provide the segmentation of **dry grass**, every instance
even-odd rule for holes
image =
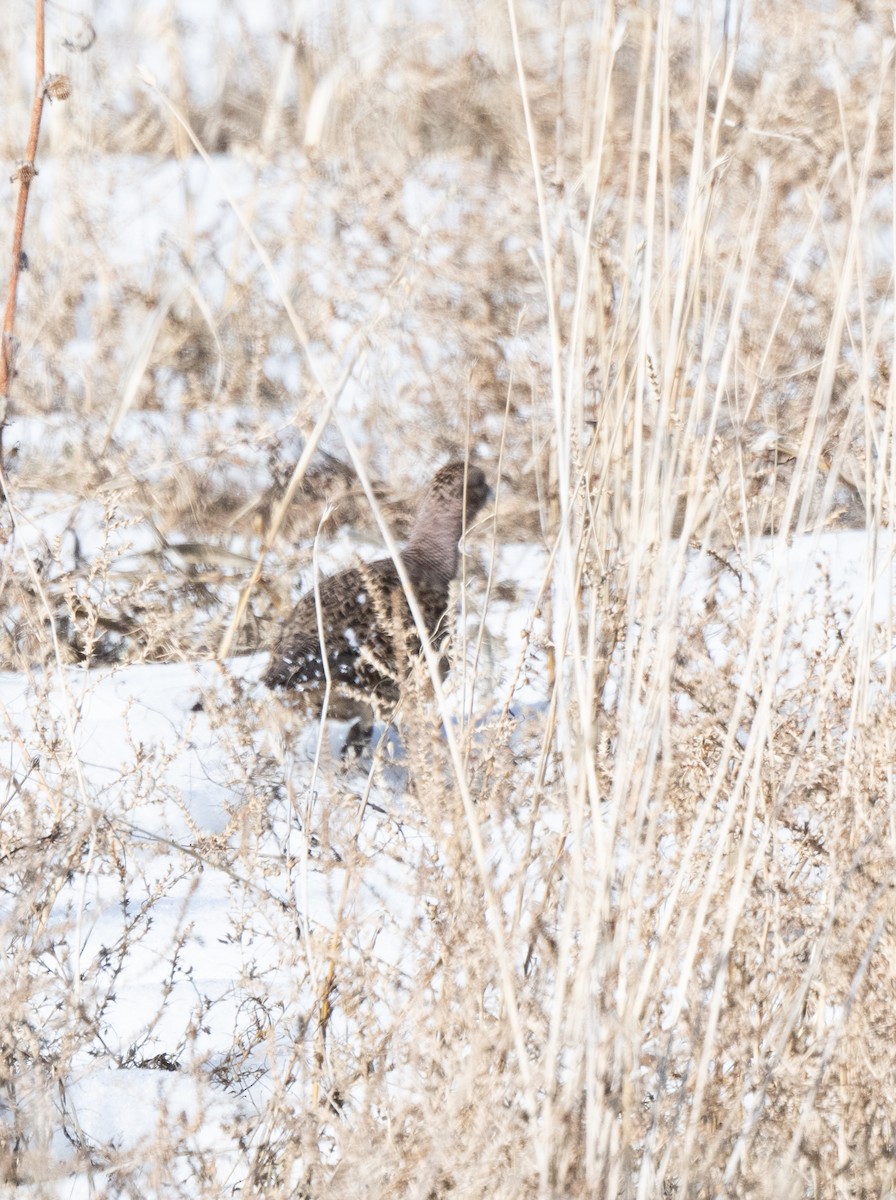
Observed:
[[[724,28],[705,11],[569,3],[455,6],[428,23],[394,5],[361,31],[349,5],[305,27],[284,12],[282,38],[260,36],[235,2],[200,36],[165,15],[110,23],[87,51],[61,9],[52,19],[47,64],[73,78],[71,107],[50,112],[30,223],[4,488],[0,663],[29,677],[32,734],[10,713],[6,792],[0,810],[4,1015],[0,1030],[0,1170],[6,1183],[55,1196],[78,1174],[91,1195],[391,1196],[848,1197],[896,1195],[893,750],[892,620],[875,627],[864,608],[826,617],[801,673],[791,669],[804,630],[773,585],[788,572],[791,536],[821,527],[865,529],[887,547],[893,488],[894,41],[888,5],[758,4]],[[225,673],[203,700],[231,807],[224,829],[208,835],[165,771],[196,733],[190,723],[154,752],[134,726],[119,779],[100,792],[80,768],[81,685],[60,702],[61,664],[180,662],[213,657],[267,541],[235,649],[261,647],[307,573],[323,507],[339,501],[321,536],[341,553],[380,537],[366,490],[395,531],[433,464],[468,444],[499,483],[495,525],[474,535],[460,655],[484,725],[441,733],[430,688],[410,689],[402,713],[403,764],[378,754],[367,779],[302,752],[288,717]],[[134,1073],[173,1067],[196,1086],[194,1109],[159,1113],[153,1151],[134,1155],[80,1133],[74,1087],[87,1061]],[[227,998],[181,997],[200,946],[188,898],[213,878],[228,894]],[[115,992],[172,904],[156,1008],[132,1043],[116,1028]],[[29,99],[15,85],[29,5],[19,0],[0,38],[5,157],[15,159]],[[80,961],[80,921],[114,886],[122,918],[118,940]],[[277,530],[276,509],[329,401],[336,410]],[[223,199],[214,172],[224,173],[276,279]],[[156,88],[113,66],[122,47],[156,71]],[[167,841],[140,834],[154,811],[183,822]],[[326,920],[308,902],[309,880],[331,890]],[[240,165],[204,166],[189,138]],[[169,216],[146,229],[139,218],[165,195]],[[755,569],[756,539],[768,534],[769,570]],[[513,568],[527,546],[542,575]],[[197,43],[218,69],[197,75]]]

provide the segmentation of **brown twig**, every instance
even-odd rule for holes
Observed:
[[[12,258],[3,326],[3,343],[0,355],[0,458],[2,458],[2,434],[6,421],[9,390],[14,373],[13,356],[13,333],[15,317],[18,280],[23,261],[22,246],[26,211],[31,182],[37,173],[35,163],[44,99],[49,94],[51,98],[66,99],[69,93],[68,81],[60,76],[47,77],[45,70],[45,0],[35,0],[35,88],[28,141],[25,158],[19,162],[11,179],[20,183],[13,232]]]

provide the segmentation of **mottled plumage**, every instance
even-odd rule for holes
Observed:
[[[327,713],[339,719],[360,718],[363,726],[369,725],[374,714],[392,709],[398,699],[401,681],[407,673],[409,656],[420,651],[420,643],[394,562],[389,558],[345,570],[319,582],[320,618],[313,588],[301,597],[277,639],[264,680],[269,687],[284,686],[300,696],[310,710],[319,714],[326,686],[324,652],[332,681]],[[455,460],[437,472],[423,500],[402,557],[431,637],[436,634],[447,607],[449,587],[458,570],[458,544],[464,525],[464,499],[466,495],[466,522],[470,522],[485,502],[489,490],[482,470]]]

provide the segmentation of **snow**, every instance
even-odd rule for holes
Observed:
[[[55,959],[69,966],[100,1013],[97,1034],[77,1057],[77,1073],[66,1083],[67,1127],[76,1119],[84,1142],[135,1154],[159,1136],[159,1129],[220,1155],[221,1171],[240,1171],[229,1128],[265,1102],[267,1063],[280,1061],[276,1028],[309,1011],[331,931],[347,924],[356,952],[384,977],[397,970],[413,984],[415,932],[427,909],[415,871],[421,856],[439,856],[438,838],[417,824],[397,737],[390,746],[394,765],[380,775],[363,810],[358,803],[365,775],[334,791],[340,728],[327,729],[321,768],[314,768],[319,728],[310,721],[278,745],[271,700],[256,683],[265,659],[259,656],[219,666],[210,663],[134,666],[110,670],[62,669],[48,679],[9,674],[0,678],[0,716],[9,740],[3,764],[9,781],[39,772],[44,789],[61,797],[72,784],[75,763],[82,795],[69,811],[83,821],[85,844],[80,865],[58,892],[51,919],[60,942]],[[891,619],[894,582],[891,545],[881,545],[871,571],[867,535],[838,533],[796,540],[788,546],[772,607],[791,610],[793,628],[803,631],[790,647],[811,656],[831,614],[842,631]],[[501,705],[501,687],[515,672],[527,611],[546,563],[530,546],[503,548],[498,570],[521,587],[521,601],[490,611],[492,670],[482,672],[491,705]],[[782,547],[765,540],[741,575],[716,580],[730,613],[709,635],[715,654],[725,654],[725,630],[762,595]],[[525,859],[521,838],[496,832],[493,841],[494,869],[507,880]],[[235,1073],[234,1053],[264,1014],[281,1013],[255,1048],[243,1051],[237,1089],[216,1081]],[[695,560],[683,591],[683,608],[704,603],[710,578],[706,564]],[[111,828],[124,857],[120,874],[100,868],[99,842]],[[546,698],[537,670],[513,698],[525,723],[527,704]],[[340,860],[353,836],[362,859],[350,872]],[[52,1151],[62,1163],[72,1158],[69,1142],[54,1136]],[[392,1020],[382,998],[378,1006],[383,1022]]]
[[[336,1038],[354,1054],[361,1021],[390,1030],[420,983],[415,974],[432,905],[422,866],[448,854],[453,827],[425,820],[411,787],[400,733],[388,733],[384,764],[373,778],[340,762],[345,726],[284,719],[258,681],[265,659],[93,668],[64,667],[0,677],[0,821],[13,846],[45,837],[59,842],[58,877],[31,881],[10,855],[0,911],[12,981],[19,960],[36,976],[28,1020],[80,1041],[61,1091],[25,1076],[20,1101],[34,1129],[42,1128],[60,1196],[93,1195],[104,1166],[85,1169],[78,1147],[140,1158],[159,1145],[177,1146],[181,1165],[171,1168],[190,1193],[193,1156],[209,1156],[222,1195],[238,1192],[250,1155],[239,1142],[298,1058],[307,1057],[330,950],[338,932],[369,991],[333,1016]],[[91,229],[104,231],[96,270],[61,360],[66,386],[80,395],[93,352],[99,292],[115,292],[119,276],[152,295],[163,262],[176,283],[159,307],[188,303],[191,282],[210,307],[222,308],[234,263],[261,297],[276,301],[274,284],[253,258],[234,254],[244,237],[225,192],[246,206],[284,281],[303,277],[318,297],[336,297],[327,329],[330,379],[354,356],[356,331],[388,310],[392,261],[332,188],[297,154],[259,169],[246,148],[204,163],[104,157],[45,159],[33,186],[30,233],[60,247],[81,227],[81,196],[91,196]],[[733,549],[730,569],[691,555],[670,621],[699,626],[711,661],[745,671],[744,628],[757,640],[784,630],[776,681],[782,695],[806,679],[815,654],[887,642],[893,626],[893,546],[889,537],[839,532],[785,541],[765,539]],[[539,728],[549,699],[544,623],[532,614],[549,566],[545,548],[522,541],[499,547],[494,578],[513,585],[514,599],[492,600],[484,619],[474,590],[465,615],[465,665],[446,681],[450,718],[491,736],[490,724],[507,706],[515,726],[511,750],[525,765],[527,732]],[[159,411],[120,410],[113,429],[142,483],[171,471],[173,457],[218,459],[247,493],[261,493],[270,481],[268,454],[276,442],[287,459],[301,441],[289,424],[307,372],[291,338],[283,336],[264,359],[264,372],[287,396],[254,416],[254,442],[246,441],[239,407],[182,410],[163,378]],[[29,491],[16,515],[16,548],[47,559],[50,580],[106,554],[114,571],[135,573],[160,544],[151,526],[117,515],[113,502],[47,489]],[[216,48],[253,36],[273,61],[288,20],[287,6],[204,5],[182,10],[194,100],[210,101],[220,84]],[[439,232],[459,226],[469,213],[467,163],[427,165],[402,183],[400,216],[417,237],[406,270],[438,270],[453,254]],[[12,417],[3,444],[60,462],[74,437],[103,437],[126,388],[133,345],[120,347],[122,390],[73,431],[69,412]],[[381,372],[395,396],[418,385],[402,346],[386,343],[348,384],[339,407],[358,444],[367,442],[372,376]],[[487,831],[490,870],[499,886],[528,871],[526,837],[510,822]],[[321,547],[320,570],[329,572],[382,552],[345,529]],[[134,18],[124,8],[104,29],[123,97],[134,84],[134,61],[114,53]],[[366,47],[370,70],[383,52],[367,14],[349,9],[348,36]],[[444,342],[420,330],[413,343],[431,374],[453,349],[447,324]],[[46,938],[30,958],[22,953],[21,912],[40,912]],[[167,47],[149,37],[145,65],[171,91]],[[524,333],[505,342],[507,359],[538,360],[541,349]],[[508,255],[525,254],[529,240],[499,227],[495,236]],[[892,243],[869,221],[875,263],[892,261]],[[560,838],[567,834],[567,815],[545,809],[538,818]],[[149,28],[170,6],[156,0],[139,17]],[[301,1073],[290,1079],[298,1107],[308,1101]],[[892,200],[889,183],[872,197],[885,216]],[[397,1068],[384,1086],[413,1089]],[[399,18],[398,6],[384,6],[377,19]],[[603,701],[617,696],[612,674]],[[188,248],[190,273],[177,266]]]
[[[87,1145],[136,1155],[164,1134],[193,1153],[214,1152],[220,1185],[237,1186],[248,1168],[232,1132],[261,1113],[294,1051],[288,1031],[310,1027],[336,930],[373,984],[357,1018],[390,1029],[415,988],[420,939],[432,917],[421,864],[441,861],[453,831],[423,820],[412,790],[400,734],[389,733],[384,764],[370,785],[363,765],[348,772],[339,759],[346,727],[288,720],[284,729],[274,701],[258,684],[264,657],[226,663],[180,663],[0,676],[7,820],[34,820],[23,798],[42,809],[43,830],[54,807],[74,848],[48,912],[55,950],[40,1015],[51,1021],[62,989],[73,1005],[66,1022],[84,1038],[62,1100],[42,1098],[51,1156],[68,1175],[59,1194],[77,1194],[82,1177],[67,1129]],[[765,539],[731,549],[728,566],[691,554],[669,620],[699,627],[711,661],[745,671],[744,629],[765,640],[777,621],[784,632],[776,685],[784,692],[806,678],[814,655],[884,637],[893,620],[893,547],[889,537],[840,532],[786,541]],[[465,608],[465,664],[446,681],[449,715],[458,725],[469,719],[483,740],[506,707],[515,726],[508,752],[525,765],[529,730],[540,731],[549,697],[545,623],[532,615],[551,566],[545,548],[529,541],[505,542],[496,549],[495,577],[513,597],[490,600],[480,645],[482,587],[471,589]],[[116,572],[140,572],[141,557],[159,551],[151,526],[117,517],[112,503],[33,490],[16,516],[17,547],[50,558],[49,579],[105,554]],[[257,492],[268,482],[267,439],[245,442],[239,409],[126,411],[115,426],[135,472],[145,481],[170,468],[172,443],[182,458],[216,454],[239,484]],[[202,288],[220,287],[235,224],[195,162],[139,171],[146,208],[116,209],[115,251],[140,272],[164,247],[166,224],[185,220],[184,196],[195,191],[194,231],[215,241]],[[489,868],[511,904],[513,881],[528,871],[526,837],[511,823],[488,830]],[[7,444],[57,459],[71,434],[65,416],[16,417],[6,429]],[[346,528],[320,546],[320,570],[328,573],[383,551]],[[441,201],[433,184],[415,180],[404,189],[405,216],[423,233]],[[288,457],[300,444],[287,404],[266,414],[271,434]],[[293,347],[285,342],[268,372],[296,388],[302,373]],[[363,444],[365,393],[359,383],[346,390],[345,407],[353,434]],[[222,163],[230,187],[246,196],[257,180],[243,164]],[[353,1020],[340,1011],[332,1018],[342,1044],[363,1053]],[[559,839],[567,835],[567,816],[544,808],[538,820]],[[14,932],[18,898],[3,896],[0,918]],[[332,290],[326,262],[321,262],[321,290]],[[617,703],[612,671],[603,703]],[[407,1088],[397,1069],[386,1086]],[[401,379],[399,351],[390,366]],[[311,582],[297,577],[297,594]]]

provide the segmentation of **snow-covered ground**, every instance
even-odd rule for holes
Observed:
[[[28,969],[44,972],[44,1006],[31,1015],[53,1027],[61,1007],[83,1018],[82,1040],[55,1095],[25,1086],[18,1102],[44,1134],[60,1196],[84,1195],[120,1157],[147,1155],[147,1188],[159,1144],[175,1148],[184,1182],[201,1157],[221,1189],[237,1188],[244,1179],[273,1095],[284,1089],[307,1101],[299,1060],[317,1052],[313,1020],[337,936],[364,979],[363,993],[337,1008],[329,1034],[349,1057],[362,1054],[373,1023],[381,1032],[393,1026],[424,981],[414,975],[431,913],[424,870],[451,854],[450,823],[442,830],[408,783],[400,735],[392,734],[383,765],[368,779],[369,760],[346,768],[339,760],[340,726],[328,728],[317,764],[317,723],[282,725],[277,704],[256,684],[262,657],[227,663],[131,666],[107,670],[60,669],[43,678],[7,674],[0,679],[0,718],[6,733],[4,819],[20,829],[28,819],[68,848],[59,876],[47,883],[44,921],[51,943]],[[784,551],[772,542],[757,542],[755,562],[739,564],[741,574],[713,571],[714,616],[705,633],[712,655],[725,656],[727,643],[768,597],[773,618],[789,605],[788,671],[816,652],[826,631],[860,639],[865,620],[878,629],[892,619],[894,578],[891,549],[880,547],[873,569],[865,534],[831,534],[797,540]],[[490,662],[477,695],[480,720],[510,699],[522,730],[547,688],[535,653],[516,696],[501,691],[516,674],[528,593],[537,577],[532,557],[511,546],[501,553],[502,578],[517,568],[518,602],[494,605],[487,618]],[[513,880],[526,845],[492,819],[481,827],[497,880]],[[695,561],[687,577],[681,611],[699,616],[711,586],[706,565]],[[15,961],[18,893],[8,888],[3,907],[7,954]],[[768,592],[775,554],[786,552],[778,585]],[[410,1082],[396,1066],[389,1085],[403,1090]],[[34,812],[34,805],[56,808],[56,822]]]
[[[694,1131],[766,1118],[787,1145],[804,1115],[841,1111],[806,1075],[836,1063],[837,1037],[863,1045],[864,972],[881,974],[876,1046],[888,1045],[893,998],[887,959],[889,732],[864,728],[893,706],[894,573],[887,498],[892,302],[892,171],[870,81],[891,79],[877,14],[815,4],[838,51],[801,56],[810,39],[754,5],[705,4],[705,40],[689,3],[615,9],[518,4],[551,247],[546,261],[505,4],[445,6],[422,0],[364,6],[159,0],[133,8],[79,1],[49,12],[47,69],[71,76],[72,101],[46,108],[25,236],[31,268],[20,279],[18,378],[3,435],[0,678],[0,1181],[27,1196],[465,1196],[465,1154],[486,1164],[469,1195],[548,1196],[567,1158],[643,1197]],[[282,529],[267,524],[325,402],[339,388],[338,412],[395,527],[435,464],[469,447],[499,489],[498,512],[471,536],[458,663],[445,685],[445,728],[426,689],[358,763],[341,758],[345,727],[304,719],[259,684],[264,652],[212,661],[255,562],[265,561],[236,646],[259,649],[318,564],[325,573],[383,549],[334,421]],[[672,486],[714,516],[704,547],[634,542],[646,461],[669,445]],[[758,536],[777,522],[793,464],[807,462],[796,499],[850,485],[849,521],[880,526],[783,540]],[[0,48],[14,65],[0,86],[24,133],[32,89],[31,0],[11,0]],[[555,489],[571,462],[582,484],[563,500],[584,527],[576,578],[562,578]],[[599,693],[595,720],[582,710],[592,679],[551,653],[567,598]],[[843,361],[816,391],[843,319]],[[833,1136],[838,1167],[853,1151],[846,1119]],[[192,123],[209,155],[196,154],[170,105]],[[552,266],[556,333],[544,298]]]

